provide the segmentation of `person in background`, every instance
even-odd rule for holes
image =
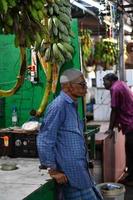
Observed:
[[[133,94],[132,92],[125,82],[118,80],[118,78],[115,74],[111,73],[108,74],[103,77],[103,79],[104,85],[106,89],[110,90],[111,98],[111,111],[109,129],[105,132],[112,136],[114,133],[114,127],[117,126],[119,130],[120,126],[124,135],[125,133],[125,145],[126,161],[126,165],[128,170],[127,173],[128,175],[122,180],[120,182],[126,185],[133,185]]]
[[[52,178],[56,180],[58,187],[63,194],[57,199],[70,200],[80,200],[78,199],[87,200],[99,200],[103,199],[100,193],[97,189],[88,168],[88,155],[83,134],[83,124],[79,116],[77,109],[77,103],[78,97],[84,97],[87,91],[87,88],[85,80],[81,71],[74,69],[69,69],[64,71],[60,78],[60,81],[62,89],[60,93],[49,105],[45,114],[37,139],[37,145],[40,161],[43,168],[47,168],[49,173]]]

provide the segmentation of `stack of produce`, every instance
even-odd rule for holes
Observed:
[[[0,29],[1,33],[8,34],[15,34],[15,43],[16,47],[29,47],[34,46],[38,52],[40,52],[41,56],[44,56],[46,62],[50,62],[60,64],[64,63],[67,60],[71,60],[74,50],[70,43],[71,43],[70,37],[72,36],[70,21],[71,23],[71,6],[70,1],[66,0],[1,0],[0,7]]]
[[[73,47],[71,45],[71,40],[70,40],[72,35],[70,21],[71,23],[71,8],[70,1],[66,0],[46,0],[46,2],[44,6],[46,11],[47,11],[47,18],[43,22],[44,25],[48,27],[48,35],[45,35],[45,36],[41,44],[39,51],[42,57],[43,55],[45,60],[45,61],[59,64],[63,64],[65,61],[73,59],[72,58],[74,51]]]
[[[64,63],[69,60],[71,60],[74,52],[74,49],[71,44],[71,38],[73,35],[71,31],[71,5],[69,0],[46,0],[46,4],[45,2],[44,7],[47,16],[42,22],[42,24],[46,27],[47,27],[48,32],[49,33],[44,35],[42,42],[38,49],[38,55],[44,70],[47,78],[47,82],[44,95],[42,99],[42,101],[36,113],[37,116],[40,116],[44,111],[48,102],[48,97],[51,91],[55,94],[56,88],[56,87],[59,75],[59,70],[63,63]]]
[[[112,67],[117,64],[118,60],[118,47],[117,42],[111,39],[112,38],[106,38],[108,39],[103,39],[99,41],[98,40],[95,44],[94,57],[95,64],[100,64],[102,66],[106,69],[110,69],[110,67]]]
[[[43,113],[46,106],[48,102],[48,97],[51,91],[55,92],[59,73],[59,69],[62,64],[71,59],[74,52],[74,49],[71,44],[71,36],[73,35],[71,31],[71,5],[69,0],[0,0],[0,29],[1,33],[6,34],[15,34],[15,43],[16,47],[20,47],[21,59],[21,67],[17,82],[13,89],[9,91],[0,91],[0,95],[8,96],[13,94],[19,89],[22,84],[24,80],[24,76],[26,69],[26,53],[25,48],[33,46],[37,52],[37,54],[41,63],[47,79],[47,82],[45,86],[45,91],[39,108],[37,111],[37,115],[41,115]]]
[[[81,47],[82,51],[82,55],[83,67],[87,67],[90,63],[92,61],[93,51],[94,50],[93,47],[93,42],[91,36],[91,31],[88,29],[81,29],[80,31]]]
[[[30,47],[36,43],[36,45],[40,44],[44,34],[46,34],[46,29],[41,23],[41,21],[46,15],[44,8],[44,0],[1,0],[0,7],[0,13],[1,13],[0,17],[0,21],[1,33],[6,34],[14,34],[15,36],[15,43],[16,47]]]

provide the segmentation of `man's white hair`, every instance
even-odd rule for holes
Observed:
[[[70,69],[68,69],[64,71],[60,77],[60,83],[62,84],[63,83],[67,83],[73,81],[82,75],[84,74],[79,70],[72,68]]]

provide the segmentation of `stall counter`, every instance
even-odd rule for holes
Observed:
[[[33,199],[39,200],[41,199],[43,195],[43,191],[45,191],[45,195],[44,196],[43,198],[44,200],[48,199],[44,197],[49,197],[49,200],[54,200],[55,196],[55,192],[54,183],[51,179],[46,170],[40,171],[39,170],[39,160],[36,158],[33,159],[29,158],[15,158],[1,157],[0,160],[0,165],[1,167],[3,163],[11,163],[11,164],[15,163],[18,169],[14,170],[7,171],[0,169],[0,192],[0,199],[3,200],[24,200],[22,199],[29,200],[35,200]]]

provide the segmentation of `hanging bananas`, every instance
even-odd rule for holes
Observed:
[[[46,65],[43,64],[43,68],[46,73],[47,82],[44,95],[42,101],[37,112],[39,116],[44,110],[48,102],[48,98],[51,88],[54,93],[55,91],[58,78],[59,68],[65,62],[72,59],[72,54],[75,52],[71,44],[71,39],[72,35],[70,23],[71,21],[71,5],[69,0],[0,0],[0,31],[5,34],[15,34],[15,46],[23,48],[28,47],[34,46],[36,51],[40,55],[39,60],[45,61]],[[23,69],[23,76],[25,71]]]
[[[91,31],[88,29],[81,29],[80,31],[80,35],[81,45],[82,55],[83,67],[87,68],[85,67],[87,67],[89,62],[90,62],[90,57],[94,55],[92,55],[93,53],[93,42],[91,36]]]
[[[44,7],[47,11],[47,15],[48,19],[47,23],[48,31],[48,36],[50,37],[45,37],[41,44],[40,48],[39,52],[40,51],[41,56],[44,56],[44,59],[48,62],[50,62],[54,64],[62,64],[66,62],[67,60],[71,60],[74,52],[74,50],[71,44],[71,28],[70,24],[71,20],[71,6],[70,1],[66,0],[46,0]]]
[[[118,57],[118,47],[117,42],[113,40],[110,38],[105,38],[107,39],[103,39],[95,43],[94,59],[96,64],[98,63],[102,65],[105,69],[110,69],[110,67],[113,67],[116,63],[117,65]]]
[[[47,61],[54,63],[61,64],[70,59],[72,59],[72,53],[74,52],[73,48],[70,43],[71,43],[70,36],[71,38],[71,28],[70,24],[71,18],[71,6],[70,1],[66,0],[9,0],[0,0],[0,22],[1,32],[5,34],[15,34],[15,46],[18,47],[18,46],[23,47],[28,47],[35,46],[35,49],[41,53]],[[68,43],[69,47],[65,47],[64,43]],[[48,24],[45,23],[45,19],[48,19]],[[49,41],[44,39],[49,38]],[[57,45],[58,42],[62,45]],[[50,37],[46,37],[47,34]]]
[[[41,22],[44,18],[46,15],[46,11],[44,7],[45,0],[0,0],[0,14],[1,12],[0,18],[0,22],[1,32],[5,34],[15,34],[15,46],[18,47],[18,46],[23,47],[29,47],[37,45],[36,46],[38,47],[42,41],[43,35],[47,33],[46,30],[45,26],[42,25]]]
[[[45,92],[40,105],[37,111],[36,112],[39,117],[44,111],[48,102],[48,95],[51,91],[55,94],[59,74],[60,66],[61,68],[62,64],[69,60],[72,60],[72,56],[74,52],[74,50],[71,44],[71,37],[73,37],[70,24],[71,20],[71,8],[70,1],[68,0],[46,0],[46,3],[44,4],[44,8],[47,12],[47,17],[42,22],[43,25],[47,27],[48,33],[44,37],[38,50],[39,53],[43,59],[47,63],[45,71],[47,71],[46,75],[48,80],[46,85]]]

